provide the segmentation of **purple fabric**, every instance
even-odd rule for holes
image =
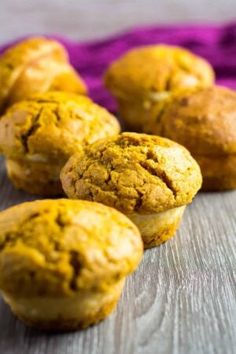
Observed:
[[[131,48],[142,45],[158,43],[164,43],[182,46],[207,59],[213,66],[216,72],[218,84],[227,86],[236,89],[236,23],[223,26],[210,25],[198,26],[160,26],[141,28],[137,28],[122,34],[119,34],[108,39],[87,43],[77,43],[61,37],[50,36],[60,41],[67,49],[69,53],[71,62],[85,80],[89,87],[91,97],[95,101],[113,111],[115,110],[115,104],[108,92],[105,89],[102,82],[102,76],[109,63]],[[7,46],[0,48],[2,52]]]

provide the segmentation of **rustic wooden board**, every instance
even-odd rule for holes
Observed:
[[[144,259],[137,272],[128,279],[127,283],[117,310],[113,315],[99,325],[84,331],[70,334],[56,335],[46,335],[25,327],[12,316],[7,306],[0,299],[0,354],[7,354],[132,354],[153,354],[157,353],[166,354],[187,354],[192,353],[227,354],[236,352],[236,192],[227,192],[223,193],[200,193],[191,206],[187,208],[181,228],[176,237],[161,247],[146,251]],[[11,205],[35,198],[13,189],[5,174],[3,161],[0,161],[0,209],[4,209]]]
[[[27,34],[34,34],[47,33],[58,34],[82,41],[89,39],[102,38],[108,35],[114,34],[119,31],[123,31],[134,26],[141,26],[149,24],[172,23],[186,23],[223,22],[235,20],[236,8],[236,0],[200,0],[196,1],[182,0],[78,0],[71,1],[65,0],[25,0],[21,1],[17,0],[0,0],[0,21],[1,25],[0,38],[0,43],[4,43],[9,40],[13,40],[17,37]]]

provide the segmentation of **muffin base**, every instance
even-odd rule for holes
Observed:
[[[200,166],[203,177],[203,181],[202,190],[205,191],[218,191],[236,189],[236,154],[230,154],[232,155],[220,156],[209,156],[211,157],[198,155],[193,156],[196,160]]]
[[[185,205],[180,207],[171,209],[163,212],[150,214],[143,214],[133,213],[127,215],[136,225],[139,229],[141,233],[144,244],[144,248],[146,249],[158,246],[173,237],[180,224],[185,209]]]
[[[35,194],[43,196],[56,196],[63,195],[63,191],[59,177],[60,171],[59,167],[52,164],[50,162],[46,163],[35,162],[21,161],[11,160],[6,160],[6,165],[8,176],[15,188],[23,190],[31,194]]]
[[[9,305],[13,313],[28,326],[34,327],[44,331],[55,332],[60,332],[73,331],[86,328],[103,320],[115,309],[121,294],[125,281],[123,278],[120,282],[110,287],[108,291],[104,292],[90,291],[85,291],[70,297],[51,297],[17,298],[15,299],[8,295],[3,293],[3,298]]]

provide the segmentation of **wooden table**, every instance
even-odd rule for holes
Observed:
[[[236,191],[225,193],[200,193],[191,206],[187,208],[181,228],[176,237],[161,247],[147,251],[142,264],[136,273],[128,279],[126,287],[116,312],[101,324],[82,332],[62,335],[46,335],[27,328],[14,318],[0,299],[0,354],[160,354],[225,354],[236,353]],[[235,0],[208,0],[195,1],[183,0],[173,1],[159,0],[127,0],[123,1],[109,0],[82,0],[78,1],[58,0],[23,1],[13,0],[0,0],[0,14],[1,26],[0,43],[30,33],[56,33],[65,35],[71,38],[82,40],[100,38],[133,26],[158,23],[222,21],[235,19],[236,4]],[[0,209],[34,198],[14,189],[6,178],[3,163],[0,158]]]
[[[174,239],[160,247],[146,251],[143,261],[136,273],[129,277],[119,305],[117,311],[104,322],[85,331],[70,334],[56,335],[47,335],[27,328],[12,316],[7,306],[0,299],[0,354],[151,354],[191,354],[232,354],[236,352],[236,192],[226,192],[224,193],[200,193],[191,205],[186,210],[181,228]],[[13,189],[6,176],[3,162],[0,158],[0,209],[35,198]]]
[[[83,41],[89,39],[103,38],[134,26],[141,26],[150,24],[171,23],[208,23],[232,21],[235,20],[236,8],[236,0],[200,0],[196,1],[184,0],[76,0],[72,1],[64,0],[0,0],[0,21],[1,25],[0,38],[0,43],[4,43],[26,34],[38,34],[47,33],[64,35],[70,38]]]

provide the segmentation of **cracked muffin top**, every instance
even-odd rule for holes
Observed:
[[[199,166],[184,147],[167,139],[143,134],[131,133],[124,133],[114,137],[104,139],[90,145],[71,157],[63,169],[61,175],[61,179],[64,191],[71,198],[85,199],[100,202],[113,207],[127,214],[135,212],[144,213],[160,212],[190,203],[192,199],[201,186],[202,179]]]
[[[107,287],[111,286],[133,271],[138,265],[142,257],[143,249],[140,233],[130,220],[116,210],[100,204],[84,201],[75,201],[64,199],[58,200],[44,200],[25,203],[8,209],[0,213],[0,289],[10,294],[21,296],[45,295],[49,296],[72,295],[78,291],[98,289],[106,291]]]
[[[37,95],[25,101],[22,101],[13,105],[0,120],[0,150],[6,157],[14,159],[19,159],[23,158],[32,161],[45,162],[49,159],[57,161],[58,158],[62,159],[66,159],[80,147],[82,143],[86,144],[107,136],[119,133],[120,129],[119,124],[115,117],[103,108],[92,102],[88,97],[62,92],[48,92],[48,93]]]
[[[64,47],[56,41],[42,37],[34,37],[23,41],[7,49],[0,57],[0,111],[12,103],[26,98],[35,93],[45,92],[51,90],[61,90],[74,92],[83,94],[86,93],[86,87],[83,81],[69,63],[68,55]]]
[[[105,75],[105,83],[108,89],[113,93],[115,97],[123,99],[132,98],[128,95],[135,97],[145,97],[155,100],[163,98],[156,94],[159,92],[166,93],[170,91],[190,87],[207,87],[212,85],[214,81],[214,73],[212,68],[209,63],[205,60],[180,47],[161,45],[154,45],[136,48],[126,53],[112,64]]]
[[[222,87],[216,86],[211,88],[197,90],[193,92],[185,92],[177,94],[174,96],[163,112],[159,126],[159,134],[182,144],[191,151],[194,155],[213,155],[236,154],[236,92],[232,90]]]

